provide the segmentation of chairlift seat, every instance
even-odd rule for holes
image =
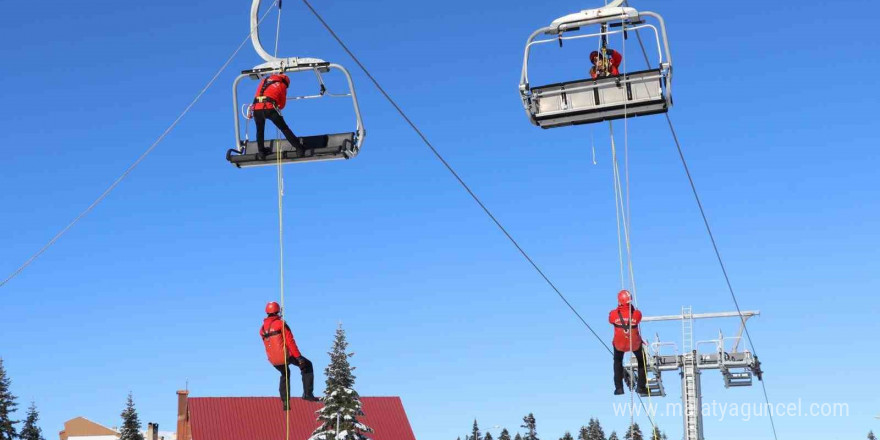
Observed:
[[[630,117],[664,113],[668,111],[669,104],[663,87],[664,73],[659,69],[652,69],[603,78],[579,80],[531,88],[530,111],[536,124],[545,129],[563,126],[593,123]]]
[[[232,150],[227,151],[227,160],[238,168],[271,165],[276,164],[278,160],[277,152],[281,151],[281,163],[320,161],[339,159],[349,159],[357,155],[355,147],[355,132],[301,137],[305,150],[302,155],[298,154],[286,139],[267,139],[264,146],[271,151],[262,161],[257,159],[258,146],[256,141],[241,142],[242,151]]]

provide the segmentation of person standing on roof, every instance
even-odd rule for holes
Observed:
[[[614,395],[620,395],[624,393],[623,386],[624,371],[623,362],[624,353],[632,352],[638,363],[638,384],[636,388],[636,392],[643,395],[647,394],[645,361],[642,346],[642,341],[638,326],[642,319],[642,313],[631,304],[632,299],[629,290],[621,290],[618,294],[618,307],[610,312],[609,321],[614,327],[613,345],[614,349]]]
[[[619,68],[622,62],[622,55],[614,49],[604,49],[600,52],[596,51],[591,52],[589,59],[593,65],[590,71],[591,77],[594,79],[611,76],[616,76],[620,75]]]
[[[312,363],[300,353],[289,327],[281,316],[281,308],[277,302],[269,302],[265,310],[267,315],[260,329],[260,334],[263,340],[268,360],[281,374],[279,389],[284,411],[289,411],[290,374],[289,365],[295,365],[300,368],[303,387],[303,400],[319,401],[313,394],[314,384],[314,375]]]
[[[291,81],[286,74],[273,74],[262,79],[258,85],[252,106],[253,116],[257,131],[257,141],[258,147],[257,160],[264,160],[266,155],[272,152],[264,147],[264,138],[266,119],[272,121],[284,135],[287,140],[296,151],[298,156],[303,156],[304,150],[301,141],[292,131],[287,124],[279,111],[285,107],[287,91]]]

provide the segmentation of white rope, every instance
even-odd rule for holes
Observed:
[[[3,281],[0,283],[0,287],[5,286],[44,253],[84,217],[97,207],[138,165],[145,160],[150,153],[164,140],[214,83],[240,51],[250,38],[250,31],[238,47],[223,64],[196,96],[152,144],[103,192],[85,209],[81,212],[59,232]],[[261,23],[268,14],[265,14],[260,20]]]

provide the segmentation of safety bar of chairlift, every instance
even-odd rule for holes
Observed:
[[[350,93],[341,96],[351,96],[356,119],[356,127],[357,141],[354,147],[355,150],[359,150],[365,138],[365,131],[353,81],[349,72],[341,65],[333,63],[329,63],[327,67],[330,69],[337,69],[343,72],[346,78],[349,87]],[[233,84],[233,106],[235,118],[235,122],[234,126],[235,132],[235,151],[242,152],[240,123],[238,109],[238,85],[243,78],[253,75],[249,73],[241,73],[235,80]],[[307,70],[312,70],[313,67],[303,67],[283,68],[284,72],[299,72]],[[279,73],[282,69],[275,69]]]
[[[662,355],[661,351],[662,347],[667,346],[673,346],[673,353],[678,354],[678,349],[677,345],[673,342],[654,342],[650,343],[651,347],[657,357]]]
[[[583,86],[546,91],[539,92],[538,95],[544,97],[565,94],[595,89],[597,85],[585,85]],[[637,83],[643,83],[648,80],[661,79],[662,75],[652,76],[646,76],[633,79],[628,75],[621,75],[624,79],[618,79],[617,83],[624,84]],[[559,113],[565,113],[563,110]]]
[[[542,33],[552,34],[552,31],[557,28],[551,26],[547,26],[534,31],[527,40],[527,44],[524,53],[523,65],[521,73],[521,79],[519,87],[524,108],[530,120],[535,124],[538,124],[533,118],[527,102],[528,96],[528,64],[531,46],[535,39]],[[638,14],[656,18],[660,26],[660,33],[662,37],[668,69],[665,80],[667,94],[666,99],[668,103],[672,104],[672,76],[673,62],[666,28],[665,21],[660,15],[651,11],[643,11]],[[624,29],[609,31],[604,34],[615,33],[620,33],[630,29]],[[652,25],[638,25],[633,28],[652,26]],[[662,52],[661,54],[661,68],[662,66]],[[608,21],[614,21],[614,19]]]

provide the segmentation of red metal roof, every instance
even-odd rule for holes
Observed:
[[[189,397],[188,404],[191,440],[285,440],[285,413],[282,409],[282,403],[278,397]],[[375,440],[416,440],[399,397],[361,397],[365,414],[361,421],[375,431],[370,437]],[[299,399],[291,399],[289,416],[289,440],[307,440],[318,425],[315,412],[323,406],[320,402],[310,402]]]

